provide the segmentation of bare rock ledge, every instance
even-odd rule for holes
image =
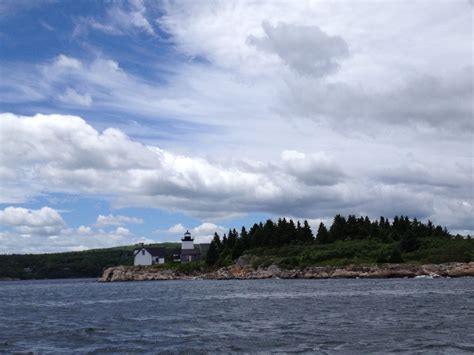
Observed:
[[[106,269],[98,280],[100,282],[131,281],[211,279],[219,280],[240,279],[267,279],[271,278],[292,279],[300,278],[305,279],[350,278],[411,278],[419,276],[436,277],[453,277],[474,276],[474,262],[468,263],[454,263],[419,265],[401,264],[392,264],[361,266],[347,266],[343,267],[325,266],[318,266],[292,270],[282,269],[276,265],[256,269],[242,263],[209,272],[201,272],[181,273],[177,271],[157,268],[150,266],[119,266]]]

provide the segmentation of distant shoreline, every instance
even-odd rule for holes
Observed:
[[[160,280],[191,280],[195,279],[224,280],[239,279],[243,280],[254,279],[269,279],[273,278],[286,279],[318,279],[341,278],[404,278],[427,277],[431,278],[446,277],[457,277],[474,276],[474,262],[466,263],[453,263],[420,265],[406,264],[391,264],[358,266],[352,265],[342,267],[336,266],[317,266],[300,269],[283,269],[274,264],[264,268],[260,267],[256,269],[252,267],[235,265],[211,271],[196,271],[185,273],[169,269],[158,268],[151,266],[117,266],[106,269],[98,280],[100,282],[143,281]]]
[[[91,281],[97,280],[97,277],[93,277],[89,276],[83,277],[75,276],[75,277],[55,278],[24,278],[26,279],[18,278],[11,278],[7,277],[3,278],[0,278],[0,282],[5,282],[24,281],[46,281],[67,280],[93,280]]]

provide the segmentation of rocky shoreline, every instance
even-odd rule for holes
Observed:
[[[392,264],[338,267],[334,266],[319,266],[287,270],[274,265],[264,268],[253,268],[244,260],[239,259],[235,265],[228,267],[224,267],[214,271],[203,272],[197,271],[189,273],[183,273],[175,270],[158,268],[151,266],[119,266],[106,269],[98,280],[100,282],[133,281],[166,280],[182,280],[205,279],[219,280],[242,279],[268,279],[272,278],[289,279],[317,279],[340,278],[403,278],[426,277],[455,277],[474,276],[474,262],[418,265],[404,264]]]

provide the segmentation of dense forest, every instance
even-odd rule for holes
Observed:
[[[277,263],[283,266],[293,267],[323,264],[368,263],[429,262],[471,261],[474,253],[474,243],[470,237],[454,236],[441,226],[436,226],[430,221],[426,223],[403,216],[397,216],[391,221],[383,216],[378,220],[371,220],[367,217],[357,217],[351,214],[347,217],[336,215],[330,228],[320,223],[315,236],[307,221],[301,223],[283,218],[275,222],[268,220],[264,223],[255,224],[248,231],[243,226],[239,234],[234,228],[221,238],[217,233],[213,239],[206,260],[208,266],[222,266],[229,265],[243,254],[258,256],[257,260],[262,264]]]

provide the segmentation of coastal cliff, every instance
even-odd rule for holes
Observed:
[[[196,271],[185,273],[170,269],[157,268],[152,266],[119,266],[106,269],[98,280],[100,282],[129,281],[170,280],[213,279],[217,280],[240,279],[266,279],[270,278],[293,279],[299,278],[306,279],[349,278],[407,278],[420,277],[453,277],[474,276],[474,262],[418,265],[402,264],[390,264],[363,266],[346,266],[342,267],[330,266],[318,266],[301,269],[283,269],[276,265],[271,265],[265,268],[260,267],[256,269],[250,266],[243,260],[239,260],[236,264],[229,267],[225,267],[212,271]]]

